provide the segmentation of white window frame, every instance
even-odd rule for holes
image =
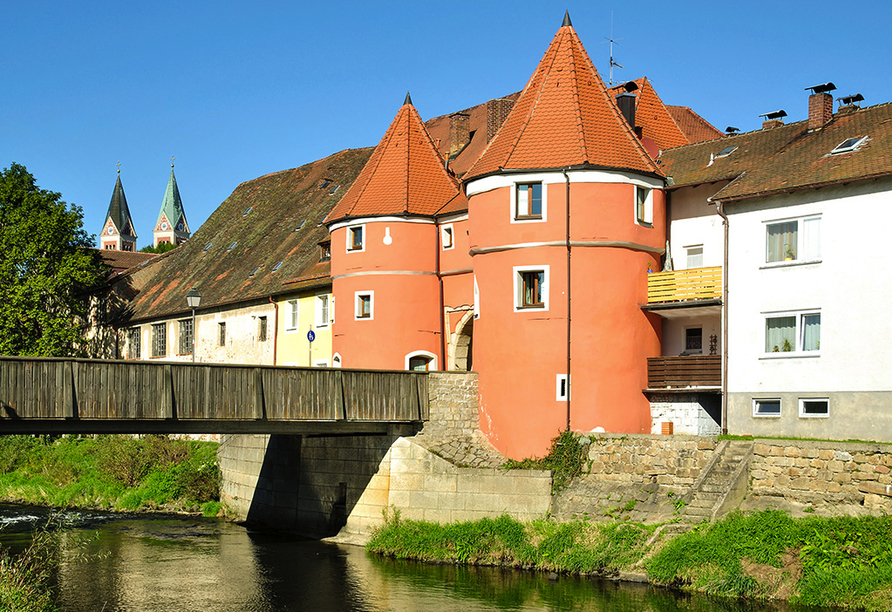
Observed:
[[[633,194],[633,217],[637,225],[650,228],[653,228],[653,195],[654,189],[648,186],[635,184]],[[639,216],[638,203],[640,190],[648,190],[644,200],[642,214]]]
[[[799,398],[799,418],[829,418],[829,413],[830,403],[829,398],[823,397],[818,398]],[[826,413],[820,414],[809,414],[805,412],[805,402],[823,402],[826,406]]]
[[[368,237],[366,230],[366,224],[347,225],[346,240],[346,252],[351,253],[364,252]],[[359,247],[354,247],[354,242],[353,238],[356,230],[362,231],[361,232],[362,239]]]
[[[315,305],[315,329],[328,328],[331,323],[331,314],[332,310],[331,295],[327,293],[316,294]],[[325,304],[325,308],[323,311],[323,304]],[[322,316],[324,312],[325,317]]]
[[[511,184],[510,203],[509,215],[510,223],[541,223],[547,221],[547,190],[548,184],[541,180],[517,180]],[[524,185],[536,184],[537,183],[541,185],[542,197],[541,205],[542,211],[541,216],[521,217],[517,217],[517,193],[519,186]]]
[[[815,214],[798,217],[763,221],[764,248],[763,267],[774,267],[810,263],[821,263],[821,241],[820,230],[822,214]],[[798,225],[795,249],[792,258],[788,260],[785,258],[773,261],[769,261],[769,227],[775,225],[794,222]],[[817,253],[807,253],[806,256],[801,256],[806,245],[804,226],[804,222],[818,220],[817,229],[818,233],[817,244]],[[790,246],[791,250],[795,247]]]
[[[802,348],[804,343],[804,317],[815,315],[821,316],[821,309],[808,309],[806,310],[788,311],[763,313],[764,347],[764,358],[809,357],[819,357],[821,353],[820,343],[820,339],[818,340],[819,348],[812,350],[805,350]],[[785,318],[792,316],[795,320],[793,351],[787,351],[780,350],[776,352],[767,348],[768,321],[771,319]],[[821,327],[823,327],[823,320],[821,320]]]
[[[569,385],[570,379],[567,374],[556,374],[556,401],[565,402],[568,400],[570,389]]]
[[[514,306],[514,312],[540,312],[549,310],[550,278],[550,265],[530,265],[528,266],[517,266],[513,267]],[[523,306],[523,282],[522,277],[525,272],[542,272],[544,275],[544,290],[540,290],[542,301],[542,306]]]
[[[686,269],[690,270],[704,267],[703,263],[704,261],[704,244],[699,244],[697,245],[692,245],[684,247],[686,256],[685,261]],[[700,261],[700,265],[691,266],[691,259],[692,255],[695,256],[699,255]],[[699,253],[695,252],[699,249]]]
[[[354,291],[354,319],[357,321],[363,321],[374,320],[374,291],[370,290]],[[365,296],[369,296],[369,316],[361,316],[361,298]]]
[[[299,299],[293,299],[287,301],[288,308],[285,321],[285,329],[286,333],[294,333],[299,331],[299,324],[300,320],[299,313]]]
[[[415,351],[405,355],[405,369],[410,371],[410,362],[413,357],[425,357],[430,359],[428,371],[437,371],[437,356],[433,353],[426,351]]]
[[[783,401],[779,398],[753,398],[753,417],[758,418],[780,418],[783,411]],[[771,413],[759,412],[759,407],[760,403],[768,403],[771,402],[776,402],[780,408],[777,413]]]
[[[442,250],[450,250],[454,249],[455,243],[455,238],[453,224],[447,224],[442,226],[441,227],[441,240]]]

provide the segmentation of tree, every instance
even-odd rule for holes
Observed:
[[[60,194],[39,188],[33,176],[21,165],[14,163],[0,173],[0,355],[83,356],[86,344],[85,330],[88,301],[85,291],[103,280],[105,269],[92,247],[93,239],[83,228],[83,212],[79,206],[65,204]]]
[[[174,244],[162,242],[156,246],[148,245],[140,249],[140,252],[161,254],[167,252],[176,248],[178,246]]]

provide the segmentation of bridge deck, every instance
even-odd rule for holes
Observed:
[[[0,357],[0,433],[361,433],[385,431],[387,424],[420,422],[428,419],[427,374],[410,372],[234,365],[44,358]]]

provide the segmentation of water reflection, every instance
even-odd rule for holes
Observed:
[[[72,516],[79,527],[64,537],[64,562],[58,574],[60,609],[71,612],[159,612],[218,611],[271,612],[296,610],[353,611],[496,611],[713,612],[772,611],[780,608],[681,595],[651,587],[564,577],[552,582],[543,574],[484,568],[437,566],[392,561],[369,555],[362,548],[295,539],[286,536],[252,533],[238,526],[213,520],[172,517],[118,516],[83,514]],[[33,515],[26,521],[11,521],[12,526],[0,533],[2,546],[25,546],[28,533],[40,512],[25,509],[0,507],[0,520]],[[92,534],[96,536],[84,547],[77,544],[79,537]],[[87,553],[87,560],[78,560],[79,551]]]

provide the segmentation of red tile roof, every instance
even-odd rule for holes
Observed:
[[[723,137],[724,134],[704,119],[698,114],[688,107],[667,105],[666,107],[678,126],[687,137],[689,143],[698,143]]]
[[[657,94],[647,78],[643,77],[632,82],[638,87],[633,92],[636,97],[635,126],[640,129],[642,139],[650,139],[655,143],[658,151],[691,143],[676,122],[674,118]],[[610,93],[613,97],[626,91],[625,84],[610,88]]]
[[[572,25],[564,25],[559,29],[539,65],[496,136],[465,176],[464,180],[497,172],[503,169],[545,169],[580,165],[621,169],[657,174],[661,174],[622,116],[587,54]]]
[[[664,172],[671,177],[674,188],[723,181],[731,181],[714,196],[715,200],[730,201],[892,175],[892,102],[871,107],[837,113],[830,122],[818,130],[808,131],[808,120],[768,129],[764,129],[665,151],[660,159]],[[832,150],[847,139],[866,135],[869,139],[855,151],[831,155]],[[714,157],[729,146],[738,148],[724,157]]]
[[[408,97],[360,174],[338,204],[325,220],[330,223],[344,218],[389,215],[415,215],[432,216],[449,207],[464,210],[468,206],[456,179],[447,172],[442,158],[438,152],[418,113]]]
[[[95,249],[103,263],[110,267],[113,274],[120,273],[154,258],[158,256],[156,253],[132,252],[109,249]]]

